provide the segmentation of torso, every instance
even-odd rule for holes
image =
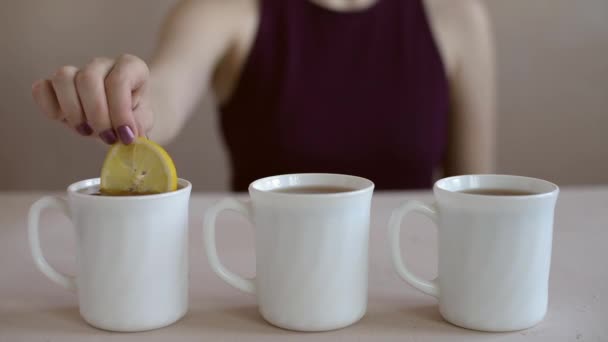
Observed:
[[[267,107],[271,104],[275,108],[256,108],[257,99],[248,95],[257,85],[239,83],[255,80],[263,87],[261,74],[252,73],[247,63],[256,63],[268,74],[274,73],[274,68],[264,64],[256,54],[262,10],[258,1],[251,1],[242,15],[233,44],[216,69],[213,85],[217,97],[222,106],[222,124],[235,171],[234,190],[245,190],[248,182],[258,177],[268,176],[272,173],[318,172],[354,173],[374,180],[379,188],[417,188],[430,186],[432,169],[438,166],[444,152],[448,107],[447,80],[457,66],[457,45],[452,33],[444,4],[447,0],[425,0],[424,4],[431,33],[441,62],[435,65],[444,70],[431,70],[429,75],[434,81],[427,82],[424,77],[408,82],[407,77],[394,77],[393,72],[381,68],[366,70],[372,74],[362,75],[363,79],[380,81],[394,89],[409,89],[411,100],[400,102],[398,92],[385,96],[386,91],[367,84],[358,84],[349,72],[359,64],[346,62],[343,70],[332,69],[323,74],[310,65],[315,61],[309,59],[297,68],[309,67],[306,72],[296,73],[298,80],[273,79],[269,83],[282,85],[274,89],[260,90],[257,94]],[[336,102],[329,92],[340,87],[342,81],[349,82],[351,100]],[[336,13],[308,2],[303,8],[312,11],[327,11],[327,15],[339,18],[353,13]],[[391,55],[408,57],[409,52],[400,49],[377,56],[384,58],[383,63],[392,63]],[[244,152],[247,148],[258,149],[251,158]],[[316,42],[310,41],[307,46],[303,41],[303,48],[315,49]],[[434,94],[440,97],[418,100],[427,93]],[[430,113],[424,116],[412,112],[417,109]],[[380,101],[359,101],[366,96]],[[382,4],[378,3],[372,6],[389,6],[389,0]],[[397,72],[404,69],[396,59]],[[315,36],[308,33],[304,37],[320,38],[323,34]],[[278,72],[290,67],[277,65]],[[341,25],[353,24],[348,20],[344,20]],[[320,101],[327,106],[311,105]],[[241,103],[236,105],[233,100],[236,96]],[[300,83],[309,88],[297,89]],[[404,42],[403,47],[411,46],[411,42]],[[412,90],[419,91],[418,95],[410,94]],[[394,2],[392,6],[406,6]],[[364,11],[380,10],[372,7]],[[329,40],[326,48],[332,49]],[[333,72],[333,77],[324,77]],[[314,28],[305,26],[306,31]]]
[[[260,18],[260,11],[259,0],[245,0],[239,12],[234,14],[239,19],[234,21],[236,34],[233,42],[227,53],[217,66],[213,81],[213,89],[216,97],[220,103],[226,103],[229,99],[236,86],[243,67],[253,45]],[[449,16],[450,8],[455,5],[453,0],[423,0],[435,40],[443,61],[446,72],[449,78],[455,71],[458,55],[458,31],[453,29],[454,25]]]

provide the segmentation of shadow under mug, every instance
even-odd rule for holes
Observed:
[[[367,306],[369,225],[371,201],[374,185],[371,181],[359,177],[334,174],[293,174],[263,178],[252,183],[249,187],[250,201],[226,199],[209,208],[205,214],[204,225],[204,241],[208,260],[215,273],[227,283],[242,291],[256,295],[260,312],[264,319],[275,326],[297,331],[323,331],[341,328],[352,324],[364,316]],[[244,279],[224,267],[219,258],[215,241],[216,217],[224,210],[236,211],[252,222],[255,228],[256,260],[256,278]],[[351,191],[318,194],[286,193],[275,191],[293,187],[319,187],[346,187]]]
[[[30,207],[28,223],[30,248],[37,267],[51,280],[67,289],[78,293],[80,314],[86,322],[101,329],[126,332],[150,330],[170,325],[185,315],[188,307],[188,204],[192,185],[182,178],[178,182],[178,190],[163,194],[139,196],[96,196],[92,194],[99,190],[99,178],[81,181],[70,185],[67,190],[67,200],[57,197],[43,197]],[[39,220],[41,212],[47,208],[57,209],[70,218],[76,230],[77,273],[75,277],[60,273],[50,266],[42,254],[39,236]]]
[[[559,191],[557,186],[547,181],[526,177],[502,175],[466,175],[442,179],[434,184],[435,201],[429,205],[416,201],[407,201],[393,211],[389,224],[389,238],[394,267],[403,279],[418,290],[438,298],[440,314],[448,321],[456,325],[470,329],[486,331],[510,331],[528,328],[542,321],[547,311],[549,274],[552,245],[554,210]],[[401,220],[411,212],[421,213],[431,219],[438,226],[438,278],[433,280],[422,279],[412,273],[402,260],[400,242]],[[500,195],[472,194],[465,191],[482,189],[526,191],[530,195]]]

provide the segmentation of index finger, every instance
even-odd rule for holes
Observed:
[[[139,126],[135,121],[133,113],[133,109],[135,105],[133,102],[133,92],[142,87],[148,79],[149,73],[147,65],[137,57],[126,55],[120,57],[114,67],[105,80],[105,88],[107,97],[109,113],[113,127],[125,143],[132,141],[133,136],[138,136],[145,133],[137,131]]]

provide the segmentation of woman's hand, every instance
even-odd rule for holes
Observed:
[[[106,143],[111,145],[119,140],[125,144],[129,144],[138,136],[144,136],[153,126],[154,116],[147,98],[149,78],[149,68],[142,59],[131,55],[123,55],[116,59],[101,57],[96,58],[80,69],[73,66],[62,66],[49,78],[36,81],[32,87],[32,94],[41,111],[54,120],[61,121],[82,136],[96,136]]]

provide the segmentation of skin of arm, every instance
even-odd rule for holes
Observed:
[[[496,89],[494,42],[488,14],[482,4],[473,0],[463,1],[462,28],[462,44],[457,64],[451,81],[452,85],[452,106],[453,110],[450,122],[449,145],[445,169],[446,175],[453,175],[477,173],[495,173],[496,137]]]
[[[165,144],[174,138],[185,124],[194,108],[203,96],[213,90],[213,80],[216,67],[233,47],[239,33],[234,22],[238,20],[238,13],[242,13],[243,6],[252,6],[251,1],[184,0],[179,2],[168,16],[162,28],[157,49],[150,63],[149,99],[155,118],[155,125],[148,133],[150,137],[160,143]]]
[[[444,176],[467,174],[495,173],[496,136],[496,88],[494,42],[489,16],[483,4],[478,0],[427,0],[432,26],[449,76],[451,99],[451,111],[449,120],[448,149],[444,164]]]

